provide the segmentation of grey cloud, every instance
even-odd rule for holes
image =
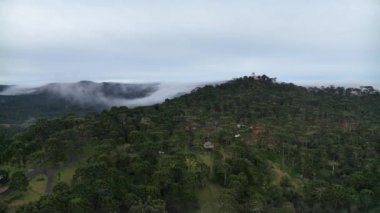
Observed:
[[[0,55],[0,79],[0,83],[12,83],[66,81],[116,79],[134,81],[213,81],[233,78],[253,72],[274,75],[280,79],[295,81],[307,81],[328,76],[329,80],[340,79],[355,80],[362,76],[375,76],[380,82],[380,77],[376,74],[380,66],[376,58],[380,53],[378,19],[380,5],[370,0],[304,1],[300,0],[280,1],[226,1],[222,0],[198,1],[123,1],[119,0],[103,1],[45,0],[38,0],[31,2],[19,0],[6,0],[0,4],[2,9],[0,45],[4,47]],[[366,82],[373,79],[367,77],[360,80]]]

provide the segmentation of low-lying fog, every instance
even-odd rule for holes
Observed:
[[[206,83],[170,83],[166,82],[158,83],[113,83],[109,82],[101,83],[97,83],[85,81],[74,83],[54,83],[36,87],[24,86],[11,86],[0,92],[0,95],[7,96],[30,95],[34,95],[43,93],[59,97],[80,104],[100,104],[108,107],[117,106],[125,106],[132,107],[153,105],[164,101],[190,92],[194,89],[201,86],[206,85]]]

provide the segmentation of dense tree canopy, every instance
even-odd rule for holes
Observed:
[[[212,189],[217,199],[213,201],[214,211],[223,212],[373,212],[380,211],[380,93],[371,87],[353,88],[332,87],[320,88],[307,88],[285,83],[276,83],[275,80],[264,75],[239,78],[221,85],[198,88],[191,93],[155,106],[130,109],[121,107],[80,117],[70,115],[52,120],[40,120],[27,129],[14,136],[2,151],[3,161],[24,168],[31,164],[36,164],[43,168],[57,168],[76,156],[83,156],[83,150],[91,146],[94,150],[76,171],[70,184],[58,183],[50,194],[41,197],[39,201],[31,203],[19,208],[18,212],[192,212],[204,208],[203,201],[212,198],[202,195],[205,189]],[[203,149],[203,144],[208,141],[215,145],[211,151]],[[12,174],[11,183],[16,180]]]

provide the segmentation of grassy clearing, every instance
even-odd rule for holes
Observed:
[[[88,144],[83,147],[83,148],[79,155],[78,162],[63,165],[61,168],[59,168],[55,175],[53,179],[53,186],[54,186],[59,182],[63,182],[69,185],[71,184],[71,181],[74,175],[76,170],[85,162],[86,162],[88,158],[89,158],[95,154],[97,150],[96,149],[92,144]]]
[[[214,213],[219,212],[218,196],[219,197],[223,188],[219,186],[219,185],[211,183],[207,183],[205,187],[202,189],[197,191],[196,194],[199,202],[200,208],[197,212],[200,213]],[[198,155],[199,159],[207,165],[210,169],[210,175],[212,178],[213,174],[213,169],[214,165],[213,158],[213,153],[211,152],[207,152],[202,154]]]
[[[45,189],[47,182],[47,176],[42,174],[35,176],[29,183],[30,187],[30,190],[39,194],[42,195],[45,193]]]
[[[28,191],[24,192],[19,198],[12,200],[9,204],[10,212],[15,212],[17,208],[30,202],[33,202],[39,200],[41,196],[45,194],[45,190],[47,182],[47,178],[46,175],[40,174],[29,181],[29,187]],[[55,176],[53,180],[53,186],[60,181],[70,184],[73,176],[76,170],[81,164],[79,161],[78,163],[65,165],[59,169]],[[84,150],[81,156],[80,161],[84,161],[90,156],[94,153],[94,149],[89,146]],[[0,167],[0,169],[4,169],[11,172],[19,170],[19,169],[10,165],[5,164]],[[1,199],[4,200],[10,199],[12,195],[10,195]]]
[[[273,182],[271,182],[275,185],[280,185],[282,178],[285,178],[283,177],[288,176],[284,171],[280,169],[280,166],[276,165],[278,164],[272,163],[270,164],[272,168],[271,167],[271,171],[272,175],[271,175],[273,178]]]
[[[45,189],[47,181],[47,177],[46,176],[41,174],[42,175],[38,175],[32,179],[29,183],[29,187],[28,191],[24,192],[21,197],[11,201],[8,206],[10,208],[8,212],[15,212],[17,208],[28,203],[33,202],[39,200],[41,196],[45,193]]]
[[[21,193],[16,193],[11,192],[5,196],[0,197],[0,201],[8,201],[8,212],[12,213],[17,211],[20,206],[33,202],[37,201],[45,194],[45,190],[47,182],[47,175],[39,174],[29,181],[29,186],[28,191]],[[60,168],[58,170],[53,180],[53,186],[60,182],[64,182],[70,185],[72,178],[76,171],[89,157],[93,156],[96,152],[95,146],[91,146],[90,144],[85,146],[80,154],[79,158],[79,162],[64,165]],[[0,169],[8,171],[11,173],[15,171],[19,171],[20,169],[10,164],[4,164],[0,166]],[[27,168],[32,168],[32,165],[26,165]]]
[[[20,194],[13,201],[12,199],[13,193],[1,198],[2,201],[9,200],[11,201],[8,204],[8,211],[12,213],[12,212],[16,212],[17,208],[28,203],[37,201],[45,194],[45,190],[47,182],[47,175],[39,174],[29,181],[29,189],[25,192]],[[64,165],[60,168],[58,170],[53,180],[53,186],[60,182],[64,182],[70,185],[72,178],[76,171],[82,164],[84,162],[96,152],[93,145],[86,145],[83,150],[81,154],[80,152],[79,162]],[[20,169],[8,164],[3,164],[0,168],[11,172],[18,171]],[[26,165],[30,168],[33,167],[30,165]]]
[[[15,212],[16,212],[17,208],[18,208],[23,205],[39,200],[42,195],[34,191],[30,190],[29,190],[21,195],[23,196],[19,198],[14,200],[8,204],[8,210],[10,213]]]
[[[271,173],[272,173],[271,177],[273,177],[272,184],[276,185],[280,185],[283,178],[287,177],[288,178],[289,178],[291,186],[295,188],[296,189],[300,189],[302,186],[302,180],[296,177],[294,177],[288,174],[288,173],[281,169],[279,165],[275,163],[270,163],[271,167]]]
[[[205,188],[204,188],[200,190],[196,193],[200,205],[200,209],[196,212],[201,213],[214,213],[219,212],[218,199],[218,198],[221,193],[222,188],[219,186],[215,184],[208,183]]]
[[[62,167],[56,174],[53,180],[53,185],[55,185],[59,182],[63,182],[69,184],[70,186],[72,178],[75,173],[76,169],[77,169],[81,166],[80,165],[78,162],[77,164],[73,164]]]
[[[63,182],[69,185],[71,184],[72,177],[74,176],[75,172],[85,161],[96,153],[96,149],[90,144],[89,144],[85,146],[80,154],[79,158],[79,162],[74,163],[72,164],[68,164],[64,165],[60,168],[59,169],[54,177],[53,182],[53,186],[54,186],[59,182]]]

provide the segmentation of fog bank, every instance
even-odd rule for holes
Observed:
[[[0,95],[7,96],[43,95],[46,95],[50,97],[56,97],[63,98],[68,101],[83,105],[100,105],[107,108],[114,106],[124,106],[131,107],[146,106],[160,103],[164,101],[181,95],[190,92],[197,87],[205,85],[207,83],[176,83],[172,82],[156,83],[127,84],[121,83],[113,83],[109,82],[103,83],[96,83],[88,81],[83,81],[75,83],[53,83],[37,87],[17,86],[10,86],[1,92]]]

